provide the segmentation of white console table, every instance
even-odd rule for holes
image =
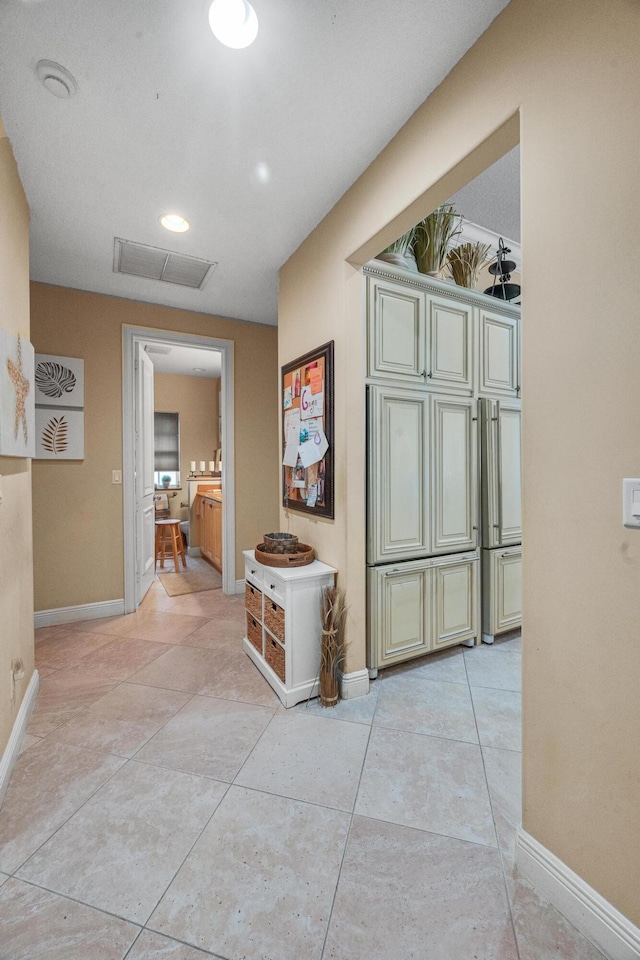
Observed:
[[[317,560],[305,566],[288,568],[266,566],[255,560],[255,551],[244,551],[245,565],[245,633],[243,648],[276,692],[286,708],[317,694],[320,663],[321,621],[321,589],[334,584],[337,570]]]

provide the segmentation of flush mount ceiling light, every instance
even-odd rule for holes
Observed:
[[[248,0],[213,0],[209,12],[209,25],[214,35],[222,44],[235,49],[247,47],[255,40],[258,30],[258,22],[256,14]]]
[[[58,98],[70,98],[76,93],[77,85],[73,76],[63,67],[59,64],[48,60],[40,60],[36,65],[36,73],[39,80],[47,91]]]
[[[163,227],[171,232],[184,233],[190,229],[190,225],[188,221],[180,215],[174,214],[166,214],[160,217],[160,222]]]

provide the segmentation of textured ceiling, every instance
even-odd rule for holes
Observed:
[[[0,114],[11,139],[31,211],[31,271],[35,280],[264,323],[277,322],[277,270],[507,4],[501,0],[253,0],[261,28],[253,46],[239,52],[221,46],[209,32],[205,0],[2,0],[0,7]],[[219,262],[215,273],[202,291],[112,273],[114,236]],[[67,100],[54,98],[37,80],[34,67],[41,58],[61,63],[77,80],[77,94]],[[157,222],[160,214],[177,211],[191,221],[192,231],[180,236],[167,233]]]
[[[457,210],[465,219],[495,232],[504,238],[520,243],[520,149],[519,145],[495,163],[451,198]]]

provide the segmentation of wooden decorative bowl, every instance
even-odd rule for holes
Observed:
[[[264,565],[283,568],[286,567],[297,567],[309,564],[313,562],[315,558],[314,549],[309,545],[298,542],[296,554],[276,554],[265,552],[263,542],[255,547],[255,557],[257,561]]]

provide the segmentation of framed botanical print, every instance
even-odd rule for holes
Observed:
[[[281,386],[282,422],[283,506],[317,516],[334,518],[334,463],[333,358],[334,342],[331,341],[282,367]]]

